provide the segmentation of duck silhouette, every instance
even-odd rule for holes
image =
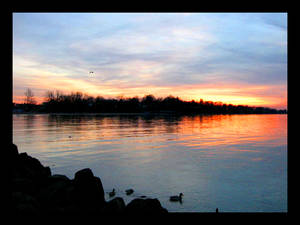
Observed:
[[[133,193],[135,191],[132,189],[128,189],[125,191],[127,195],[129,195]]]
[[[170,196],[170,201],[175,201],[178,202],[176,201],[182,202],[182,198],[183,194],[181,193],[180,192],[179,196]]]
[[[113,188],[112,192],[109,192],[109,196],[111,197],[115,196],[115,189]]]

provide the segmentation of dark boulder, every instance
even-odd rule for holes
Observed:
[[[37,191],[37,187],[35,183],[31,179],[19,177],[19,178],[17,177],[12,179],[12,191],[15,192],[23,192],[27,194],[34,195]]]
[[[58,174],[54,174],[54,175],[48,177],[45,183],[45,185],[50,185],[55,184],[61,182],[70,183],[71,181],[67,176]]]
[[[165,213],[169,212],[164,208],[162,207],[158,199],[142,199],[138,198],[133,200],[126,206],[125,211],[127,213],[153,213],[158,214]]]
[[[40,213],[40,205],[39,203],[34,196],[21,192],[13,192],[12,195],[13,209],[14,213],[18,214],[27,215],[37,214]]]
[[[75,182],[85,181],[89,181],[89,180],[93,179],[94,176],[93,173],[90,168],[86,168],[81,170],[80,170],[75,173],[75,177],[74,178]]]
[[[51,176],[51,171],[49,167],[45,167],[41,164],[39,160],[28,155],[27,154],[26,152],[19,154],[17,167],[18,171],[17,171],[19,176],[25,177],[33,179],[37,179],[46,178],[49,176]]]
[[[49,167],[44,167],[37,159],[27,155],[27,153],[22,153],[20,154],[19,154],[16,162],[12,168],[10,173],[11,179],[12,190],[16,190],[19,191],[23,186],[25,193],[30,193],[30,188],[32,188],[31,192],[35,192],[38,189],[45,185],[45,182],[50,175],[51,177],[51,171]]]
[[[65,176],[63,175],[54,175],[50,177],[45,181],[45,186],[41,189],[37,195],[38,200],[40,201],[44,209],[49,210],[58,209],[64,207],[65,207],[74,203],[73,198],[75,188],[71,180]]]
[[[13,163],[16,162],[17,159],[19,154],[17,146],[14,144],[10,144],[9,150],[8,153],[9,158]]]
[[[41,214],[46,213],[55,214],[71,214],[75,215],[84,214],[98,215],[100,213],[167,213],[167,210],[163,208],[157,199],[135,199],[126,206],[123,198],[117,197],[108,202],[105,201],[104,195],[104,191],[100,177],[94,176],[93,172],[88,168],[83,169],[75,173],[74,179],[70,180],[67,176],[57,174],[51,176],[51,171],[49,167],[44,167],[39,160],[24,153],[19,154],[17,146],[12,143],[10,154],[12,161],[10,165],[11,204],[9,207],[17,214]]]
[[[112,201],[107,202],[106,206],[104,208],[103,212],[106,213],[122,213],[126,210],[125,209],[126,206],[124,201],[123,198],[119,197],[117,197],[111,200]]]
[[[9,144],[7,153],[8,159],[8,168],[9,168],[8,172],[8,176],[11,182],[11,178],[16,177],[16,176],[19,172],[18,171],[18,164],[19,155],[17,146],[13,144]]]
[[[94,176],[92,172],[89,168],[87,168],[79,171],[75,173],[74,183],[75,191],[74,189],[75,198],[78,203],[85,208],[89,207],[92,208],[97,208],[97,209],[101,208],[105,205],[104,190],[100,178]]]

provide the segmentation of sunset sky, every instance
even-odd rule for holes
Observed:
[[[226,103],[270,107],[278,109],[287,109],[287,13],[13,13],[13,102],[24,102],[24,93],[28,87],[33,91],[36,99],[39,103],[44,100],[46,92],[58,90],[66,94],[78,91],[94,96],[102,96],[106,98],[143,96],[148,94],[152,94],[157,97],[165,97],[171,95],[186,100],[193,100],[219,101]],[[91,76],[90,71],[94,72]]]

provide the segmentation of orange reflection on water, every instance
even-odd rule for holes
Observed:
[[[287,115],[214,115],[159,117],[125,116],[46,116],[28,116],[22,117],[14,124],[15,136],[21,143],[28,140],[27,134],[30,133],[30,138],[34,139],[32,142],[39,152],[46,151],[56,155],[79,155],[121,153],[131,154],[130,157],[152,157],[167,151],[186,150],[205,152],[206,156],[212,156],[216,154],[226,154],[254,152],[261,151],[258,147],[262,146],[266,147],[287,146]],[[24,132],[24,136],[19,135]]]
[[[80,142],[92,140],[103,140],[107,145],[113,142],[117,139],[120,141],[130,138],[141,137],[137,142],[144,143],[151,141],[166,141],[170,140],[180,144],[181,143],[187,146],[193,147],[202,146],[218,146],[222,145],[265,142],[269,144],[283,145],[286,144],[287,128],[287,119],[286,115],[218,115],[206,116],[187,116],[170,119],[160,118],[146,119],[139,117],[126,118],[118,117],[92,117],[79,120],[67,121],[64,118],[66,138],[69,135],[73,137],[72,141],[76,141]],[[148,139],[145,137],[152,137],[156,139]],[[167,134],[173,134],[168,138]],[[272,140],[277,140],[274,142],[269,142]],[[66,125],[71,123],[72,126]]]
[[[206,116],[184,117],[181,122],[179,131],[182,135],[179,141],[183,145],[195,148],[210,148],[218,146],[237,145],[264,143],[265,146],[278,146],[287,144],[287,119],[286,115],[215,115],[211,116]],[[246,149],[241,149],[238,151],[249,151]],[[251,151],[255,151],[255,149],[251,150]],[[235,149],[230,151],[236,151]]]

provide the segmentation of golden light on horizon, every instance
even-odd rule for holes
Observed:
[[[273,96],[261,96],[256,93],[258,90],[263,91],[267,90],[271,87],[267,86],[235,87],[234,85],[226,87],[218,88],[211,85],[207,86],[203,85],[184,85],[176,87],[169,86],[151,86],[131,87],[127,87],[128,84],[120,84],[120,86],[113,85],[113,83],[98,85],[97,84],[82,80],[74,80],[63,78],[60,79],[49,83],[46,85],[38,85],[45,90],[35,95],[35,99],[39,105],[40,104],[45,101],[46,91],[55,91],[57,90],[67,95],[75,92],[79,92],[94,97],[100,96],[106,98],[115,98],[119,97],[128,98],[137,97],[141,98],[147,95],[151,94],[158,98],[164,98],[171,95],[174,97],[178,97],[182,100],[187,101],[194,101],[199,102],[201,98],[203,101],[222,102],[223,104],[244,105],[253,106],[272,107],[274,106],[283,108],[287,101]],[[24,103],[24,96],[22,92],[20,95],[14,95],[12,100],[16,103]],[[48,87],[55,86],[55,90]],[[282,99],[286,99],[285,95]]]

